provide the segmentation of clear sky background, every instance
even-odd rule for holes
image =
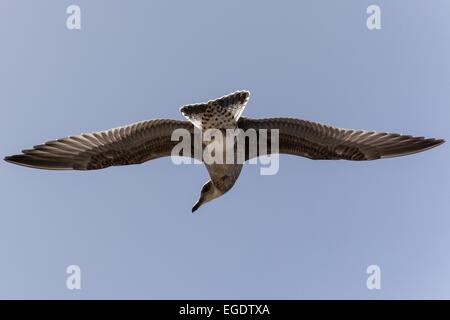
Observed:
[[[98,171],[42,171],[0,162],[0,298],[101,298],[200,299],[401,298],[450,298],[450,191],[449,143],[432,150],[407,157],[369,162],[317,161],[282,155],[279,174],[260,177],[258,165],[247,165],[231,192],[191,213],[191,208],[208,176],[205,167],[197,165],[176,166],[167,158],[136,166],[116,167]],[[244,115],[256,117],[285,116],[302,118],[348,128],[360,128],[450,139],[450,2],[446,0],[422,1],[241,1],[237,0],[217,1],[26,1],[0,1],[0,151],[2,158],[47,140],[114,127],[146,119],[163,118],[181,119],[180,105],[208,100],[243,88],[253,93]],[[66,29],[66,7],[72,3],[81,6],[82,29],[78,32]],[[366,7],[372,3],[381,6],[382,30],[369,31],[366,26]],[[66,288],[66,267],[75,264],[82,268],[82,289],[71,291]],[[373,263],[381,267],[381,290],[366,289],[366,268]]]

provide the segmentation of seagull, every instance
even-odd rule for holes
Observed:
[[[315,160],[352,160],[356,161],[380,159],[408,155],[427,150],[442,144],[446,140],[390,133],[339,128],[306,120],[290,118],[271,118],[257,119],[240,117],[250,97],[250,91],[241,90],[204,103],[185,105],[180,110],[187,121],[164,119],[147,120],[103,131],[80,134],[46,142],[29,149],[23,150],[22,154],[7,156],[4,160],[17,165],[41,169],[64,170],[92,170],[124,165],[139,164],[158,158],[170,156],[178,141],[173,141],[172,134],[176,129],[185,129],[194,137],[195,129],[205,130],[213,128],[220,130],[231,129],[254,130],[258,132],[262,129],[269,130],[278,129],[278,153],[300,156]],[[217,164],[205,164],[210,178],[202,187],[199,198],[192,209],[193,213],[203,204],[221,196],[233,187],[240,174],[243,163]],[[246,148],[245,160],[249,160],[250,154]],[[259,150],[253,157],[264,155]],[[270,154],[271,150],[266,150],[266,154]],[[196,152],[191,152],[193,158]]]

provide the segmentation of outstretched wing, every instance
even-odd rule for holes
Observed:
[[[170,155],[173,148],[179,141],[171,141],[172,132],[176,129],[184,129],[193,134],[193,125],[187,121],[181,121],[165,119],[138,122],[130,125],[99,132],[83,134],[46,142],[28,150],[23,150],[22,154],[5,157],[6,161],[20,165],[43,169],[61,169],[88,170],[105,168],[111,166],[135,164]]]
[[[252,119],[248,118],[241,118],[237,125],[244,130],[252,128],[257,131],[260,129],[279,129],[279,152],[282,153],[296,155],[314,159],[335,159],[358,160],[370,160],[401,156],[428,150],[445,142],[443,139],[426,138],[400,134],[358,130],[342,129],[318,123],[298,119],[284,118]],[[270,147],[270,141],[268,141],[268,147]]]

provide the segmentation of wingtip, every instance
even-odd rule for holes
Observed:
[[[434,148],[439,146],[445,143],[447,141],[444,139],[431,139],[432,141],[429,148]]]
[[[2,159],[5,161],[10,163],[14,163],[13,158],[15,156],[6,156]]]
[[[5,156],[3,159],[4,161],[15,165],[19,165],[24,166],[24,164],[20,160],[23,155],[13,155],[9,156]]]
[[[13,155],[11,156],[5,156],[3,160],[6,162],[10,163],[15,165],[26,166],[23,162],[24,161],[20,161],[22,155]]]
[[[4,161],[20,166],[38,169],[55,170],[70,170],[74,169],[71,163],[66,162],[62,161],[55,161],[51,159],[47,159],[36,157],[31,157],[25,154],[21,154],[17,155],[8,156],[4,157]],[[84,170],[85,168],[80,169],[78,170]]]

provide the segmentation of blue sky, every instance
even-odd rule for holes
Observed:
[[[450,298],[450,197],[449,149],[447,143],[434,150],[406,157],[369,162],[317,161],[281,155],[278,175],[261,177],[258,165],[246,166],[232,191],[191,215],[191,208],[208,176],[203,165],[176,166],[167,158],[140,165],[85,172],[39,171],[0,162],[0,254],[0,298],[65,298],[212,299],[407,298]],[[384,1],[161,1],[46,1],[1,1],[0,6],[0,93],[0,147],[2,157],[51,139],[114,127],[150,118],[182,118],[178,108],[184,104],[204,101],[244,88],[253,93],[244,115],[255,117],[288,116],[317,121],[341,127],[385,131],[449,139],[450,83],[449,1]],[[382,30],[371,31],[366,28],[366,8],[372,3],[381,6]],[[81,266],[82,290],[67,290],[65,272],[68,265]],[[81,6],[81,30],[66,29],[66,8],[72,3]],[[381,290],[366,289],[366,267],[375,264],[381,267]]]

